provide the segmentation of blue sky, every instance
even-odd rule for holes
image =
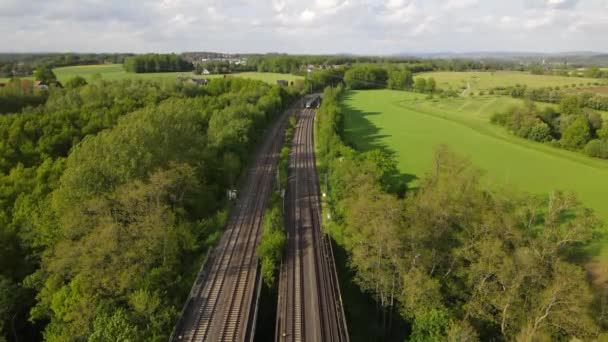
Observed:
[[[0,52],[50,51],[115,52],[171,52],[194,51],[389,54],[415,52],[518,51],[541,52],[555,52],[589,50],[608,52],[608,0],[368,0],[140,0],[136,2],[128,0],[0,0]]]

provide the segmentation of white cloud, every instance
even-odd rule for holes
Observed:
[[[447,2],[444,8],[450,10],[455,9],[463,9],[473,7],[478,5],[479,4],[479,0],[447,0]]]
[[[306,22],[311,21],[315,18],[316,15],[315,12],[308,9],[306,9],[301,13],[300,18],[301,20]]]
[[[604,0],[528,0],[513,1],[493,0],[273,0],[143,0],[135,2],[120,0],[55,0],[51,2],[40,0],[0,0],[0,50],[7,51],[125,51],[131,52],[205,50],[236,52],[261,52],[274,51],[300,53],[327,53],[346,52],[371,54],[417,51],[531,50],[536,51],[577,50],[608,50],[604,34],[608,29],[608,2]]]

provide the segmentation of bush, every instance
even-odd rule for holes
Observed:
[[[546,142],[551,140],[551,130],[547,124],[543,122],[538,122],[530,128],[526,137],[528,139],[539,142]]]
[[[606,159],[608,159],[608,142],[602,140],[596,139],[588,142],[584,149],[584,153],[591,157]]]
[[[582,116],[579,116],[569,125],[565,128],[562,134],[561,142],[564,147],[572,149],[579,149],[584,147],[589,140],[591,135],[590,132],[589,124],[586,118]]]

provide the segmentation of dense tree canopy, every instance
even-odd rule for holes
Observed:
[[[191,62],[184,60],[181,56],[173,54],[146,54],[126,58],[123,65],[126,71],[130,72],[139,73],[169,72],[186,71],[190,71],[194,68]]]
[[[44,106],[0,117],[0,133],[3,142],[0,184],[1,208],[0,242],[4,248],[0,251],[0,325],[3,334],[9,334],[8,327],[14,324],[17,333],[27,340],[35,339],[36,330],[27,326],[27,318],[44,327],[44,339],[51,341],[129,339],[139,341],[166,340],[206,250],[215,240],[226,217],[224,207],[225,188],[232,185],[247,163],[251,149],[270,121],[292,101],[295,95],[280,87],[243,79],[220,79],[202,87],[153,81],[93,82],[75,87],[53,90]]]

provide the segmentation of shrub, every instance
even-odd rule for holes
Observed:
[[[597,158],[608,159],[608,142],[602,140],[596,139],[588,142],[584,149],[584,153],[589,156]]]
[[[579,116],[569,125],[565,128],[562,134],[561,142],[564,147],[574,149],[580,149],[586,145],[590,138],[590,130],[588,122],[586,118],[582,116]]]

